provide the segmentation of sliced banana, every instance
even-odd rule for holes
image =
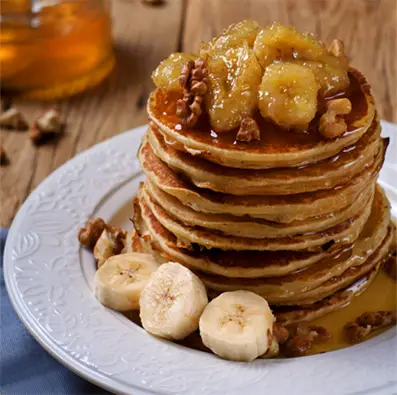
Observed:
[[[169,262],[162,265],[152,276],[141,294],[140,301],[140,317],[144,328],[149,332],[154,335],[168,339],[179,340],[184,338],[193,332],[198,329],[199,318],[208,302],[207,294],[204,286],[200,279],[188,269],[178,263],[173,262]]]
[[[285,128],[305,129],[316,115],[317,107],[317,95],[319,87],[312,70],[302,65],[290,63],[274,63],[266,68],[259,90],[259,108],[261,113],[264,118],[270,118],[278,125]]]
[[[272,313],[266,300],[257,294],[247,291],[237,291],[233,292],[226,292],[211,301],[204,310],[199,323],[200,333],[203,343],[216,354],[221,357],[229,360],[238,361],[251,361],[266,353],[272,342],[272,334],[274,318]]]
[[[97,271],[94,278],[94,293],[97,299],[104,305],[116,311],[125,311],[139,309],[139,300],[141,292],[147,283],[151,275],[158,269],[159,265],[150,254],[138,253],[126,253],[124,254],[116,255],[109,258],[106,261]]]

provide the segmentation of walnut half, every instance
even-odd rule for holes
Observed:
[[[91,249],[93,248],[101,235],[103,231],[106,227],[105,221],[101,218],[95,218],[89,220],[85,228],[80,228],[78,235],[79,242],[83,245]]]
[[[207,65],[205,61],[197,58],[195,62],[189,61],[182,66],[181,73],[179,80],[180,84],[184,90],[184,98],[177,101],[176,115],[181,119],[183,125],[189,128],[195,126],[202,112],[202,104],[205,93],[206,94],[208,87],[208,76]]]
[[[347,126],[343,116],[348,114],[352,111],[352,106],[350,100],[346,98],[337,99],[331,100],[326,104],[326,111],[321,117],[319,123],[319,130],[322,135],[328,139],[336,138],[342,134],[347,130]]]

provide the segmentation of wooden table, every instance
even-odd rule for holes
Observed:
[[[9,226],[17,210],[32,190],[55,169],[79,152],[84,150],[99,142],[126,130],[148,122],[144,105],[153,86],[150,75],[159,62],[172,52],[181,51],[196,51],[201,40],[208,40],[230,24],[243,19],[252,18],[265,25],[275,20],[287,24],[294,24],[299,30],[314,32],[322,41],[329,42],[336,36],[344,41],[352,64],[357,67],[365,74],[372,85],[381,118],[397,122],[396,50],[397,24],[397,0],[166,0],[164,6],[150,6],[142,4],[140,0],[113,0],[114,37],[117,65],[111,77],[100,86],[90,91],[59,103],[67,125],[65,136],[58,141],[37,148],[33,146],[25,133],[2,131],[1,139],[11,161],[9,165],[1,168],[1,226]],[[30,121],[48,104],[15,103]],[[139,147],[131,147],[131,154]]]

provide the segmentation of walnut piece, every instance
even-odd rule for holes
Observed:
[[[276,339],[279,344],[285,344],[289,337],[289,332],[287,328],[282,325],[278,323],[274,323],[273,326],[273,335]]]
[[[93,250],[94,256],[97,262],[98,267],[102,266],[106,259],[114,255],[120,254],[125,247],[127,235],[126,231],[120,228],[108,225],[105,222],[102,218],[95,218],[89,220],[85,228],[80,229],[78,236],[78,238],[81,244]]]
[[[0,115],[0,126],[7,129],[16,130],[26,130],[30,127],[26,121],[22,115],[20,111],[15,108],[10,108],[4,112]]]
[[[184,64],[181,69],[181,74],[179,78],[179,82],[184,91],[184,98],[177,101],[176,115],[180,118],[183,125],[190,128],[195,126],[202,112],[202,104],[205,93],[206,94],[208,87],[208,72],[206,68],[206,62],[201,59],[197,59],[195,62],[191,60]]]
[[[97,262],[97,267],[100,268],[106,261],[110,257],[121,253],[125,245],[127,232],[119,228],[111,226],[106,225],[104,229],[96,243],[93,250],[94,256]]]
[[[307,338],[304,336],[300,336],[298,335],[291,338],[283,345],[282,350],[283,355],[287,356],[288,357],[296,357],[305,355],[308,350],[312,347],[312,341],[311,341]]]
[[[47,138],[56,136],[62,132],[62,126],[60,118],[60,111],[55,108],[51,108],[46,111],[38,118],[37,118],[29,132],[30,137],[34,143],[39,143],[43,141]]]
[[[10,162],[7,154],[2,144],[0,144],[0,165],[3,166],[7,165]]]
[[[311,348],[314,343],[322,343],[327,341],[331,338],[331,334],[326,328],[319,326],[315,326],[304,323],[300,323],[288,326],[289,336],[288,340],[283,344],[281,350],[282,354],[288,357],[294,357],[301,356],[305,355],[307,351]]]
[[[89,220],[86,227],[79,230],[78,237],[80,243],[85,246],[91,249],[94,248],[97,241],[106,227],[106,224],[102,218],[95,218]]]
[[[321,343],[326,341],[331,338],[331,334],[326,328],[319,326],[314,326],[304,322],[289,326],[289,330],[291,335],[298,336],[303,336],[312,342],[317,343]]]
[[[378,311],[376,312],[366,312],[359,316],[356,320],[345,325],[344,330],[344,336],[347,341],[351,343],[356,343],[361,341],[371,333],[376,330],[384,327],[392,325],[396,323],[396,311]]]
[[[352,111],[352,106],[350,100],[346,98],[338,99],[331,100],[327,102],[326,107],[327,111],[321,116],[319,123],[319,130],[321,134],[325,137],[329,139],[335,138],[341,135],[347,130],[347,126],[343,116],[348,114]]]
[[[239,141],[248,142],[255,141],[259,141],[260,139],[260,131],[259,127],[257,123],[254,119],[250,117],[246,117],[241,121],[240,128],[237,134],[236,139]]]

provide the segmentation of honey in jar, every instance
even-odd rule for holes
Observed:
[[[96,0],[52,1],[0,0],[1,10],[0,51],[0,65],[1,87],[2,91],[11,94],[33,99],[52,99],[71,95],[79,92],[98,83],[106,77],[114,65],[111,37],[111,24],[108,5],[108,1]]]

